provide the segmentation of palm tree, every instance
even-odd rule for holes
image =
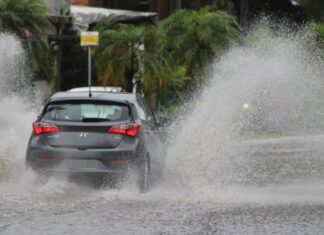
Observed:
[[[109,29],[104,29],[100,35],[100,44],[96,51],[96,64],[98,72],[99,82],[104,85],[118,85],[123,87],[128,91],[133,91],[134,87],[134,83],[139,85],[137,86],[137,92],[144,92],[149,93],[156,90],[160,85],[164,85],[169,82],[172,83],[178,83],[172,80],[176,78],[170,75],[175,68],[169,64],[167,59],[163,55],[161,49],[161,41],[163,41],[163,37],[154,26],[148,25],[143,25],[137,26],[126,24],[118,24]],[[97,27],[102,30],[102,24]]]
[[[0,0],[0,31],[14,33],[21,39],[28,50],[33,70],[38,77],[48,78],[50,70],[49,67],[49,48],[45,34],[45,30],[49,28],[50,24],[47,15],[48,8],[43,0]]]
[[[168,51],[176,64],[186,66],[187,68],[188,76],[197,79],[201,73],[212,60],[215,56],[219,55],[234,42],[238,39],[238,25],[234,18],[227,13],[220,11],[212,12],[209,8],[205,8],[199,11],[185,10],[181,10],[175,13],[165,20],[162,25],[162,31],[167,40],[165,46],[164,51]]]

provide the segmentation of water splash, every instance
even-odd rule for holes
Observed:
[[[16,95],[25,96],[30,95],[31,91],[31,82],[32,74],[30,69],[29,69],[27,56],[22,44],[20,40],[14,35],[5,33],[1,33],[0,38],[1,42],[0,47],[2,54],[0,57],[0,72],[1,70],[0,79],[0,89],[2,96],[7,95]]]
[[[264,185],[268,179],[272,183],[291,183],[295,180],[310,180],[307,176],[298,173],[304,170],[314,177],[319,177],[314,172],[321,172],[324,165],[310,166],[306,170],[294,162],[298,161],[304,163],[319,163],[303,152],[307,149],[314,150],[314,144],[303,140],[299,141],[300,152],[290,152],[296,141],[292,136],[317,135],[322,134],[324,130],[324,107],[323,103],[324,95],[324,62],[312,34],[303,29],[293,31],[289,26],[273,25],[265,20],[253,27],[243,40],[243,44],[233,48],[219,60],[215,62],[209,75],[210,79],[200,98],[196,101],[192,112],[187,114],[180,126],[176,128],[177,133],[167,154],[164,181],[178,189],[200,195],[202,191],[212,190],[214,194],[220,189],[239,184]],[[268,148],[264,148],[273,137],[291,136],[286,147],[284,141],[278,138],[278,144]],[[264,138],[263,143],[252,148],[253,144],[241,141],[254,138]],[[282,150],[275,154],[271,150]]]
[[[20,41],[13,35],[2,33],[0,36],[0,51],[3,53],[0,57],[0,124],[1,129],[0,148],[0,179],[15,180],[19,179],[24,171],[24,160],[27,143],[31,128],[30,125],[36,116],[35,107],[32,101],[31,71],[28,69],[26,53]]]

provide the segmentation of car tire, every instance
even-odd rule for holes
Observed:
[[[145,193],[148,191],[150,182],[150,161],[148,155],[144,160],[140,162],[138,167],[139,175],[139,188],[141,193]]]

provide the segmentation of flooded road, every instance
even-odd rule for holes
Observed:
[[[27,218],[23,219],[15,217],[16,222],[2,225],[1,230],[1,234],[275,234],[322,234],[323,230],[323,205],[300,205],[296,204],[284,205],[252,205],[248,204],[239,206],[207,205],[201,203],[193,205],[189,204],[166,202],[163,210],[157,203],[145,203],[136,201],[136,203],[128,202],[120,202],[117,207],[116,203],[109,203],[90,209],[86,207],[76,211],[70,209],[57,214],[40,213],[37,215],[30,214]]]
[[[324,149],[319,146],[324,146],[324,135],[307,137],[289,137],[250,141],[238,144],[242,155],[233,156],[239,164],[234,164],[228,174],[234,176],[216,187],[201,185],[194,189],[176,186],[169,182],[156,182],[148,193],[140,194],[136,186],[126,182],[122,188],[108,190],[94,189],[85,185],[69,182],[64,179],[51,179],[47,184],[35,185],[33,172],[25,172],[24,177],[15,183],[9,182],[0,184],[0,234],[184,234],[322,234],[324,230],[324,154]],[[249,167],[252,163],[254,168]]]

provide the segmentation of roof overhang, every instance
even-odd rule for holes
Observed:
[[[90,25],[93,24],[98,23],[104,20],[110,20],[115,23],[120,22],[129,22],[150,21],[154,24],[157,20],[157,13],[153,12],[141,12],[121,10],[115,10],[103,8],[71,5],[71,14],[73,19],[74,29],[80,32],[88,30]]]

